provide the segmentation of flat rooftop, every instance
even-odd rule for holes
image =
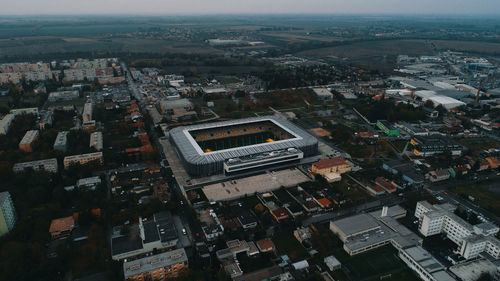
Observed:
[[[364,214],[360,214],[346,218],[338,220],[332,222],[337,226],[339,230],[343,232],[346,236],[350,236],[369,231],[371,229],[375,229],[380,227],[375,218],[367,214],[362,213]]]

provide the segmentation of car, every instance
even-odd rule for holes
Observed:
[[[183,227],[182,232],[184,235],[187,235],[186,229],[184,228]]]

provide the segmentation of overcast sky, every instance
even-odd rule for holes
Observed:
[[[500,14],[500,0],[1,0],[0,5],[0,14],[6,15],[41,14],[163,14],[207,14],[258,13],[320,13],[339,14],[380,13],[429,14]]]

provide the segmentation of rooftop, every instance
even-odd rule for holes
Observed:
[[[124,274],[126,278],[137,275],[143,273],[151,272],[158,268],[167,267],[176,264],[186,262],[188,261],[186,252],[183,248],[182,249],[178,249],[147,257],[140,259],[132,261],[126,262],[123,265]]]

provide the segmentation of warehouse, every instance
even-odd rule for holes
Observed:
[[[188,126],[174,128],[169,133],[170,141],[176,149],[188,173],[194,176],[206,176],[218,174],[236,172],[265,167],[279,163],[285,163],[296,162],[305,157],[316,155],[318,150],[318,142],[316,138],[308,133],[289,122],[274,116],[266,116]]]

